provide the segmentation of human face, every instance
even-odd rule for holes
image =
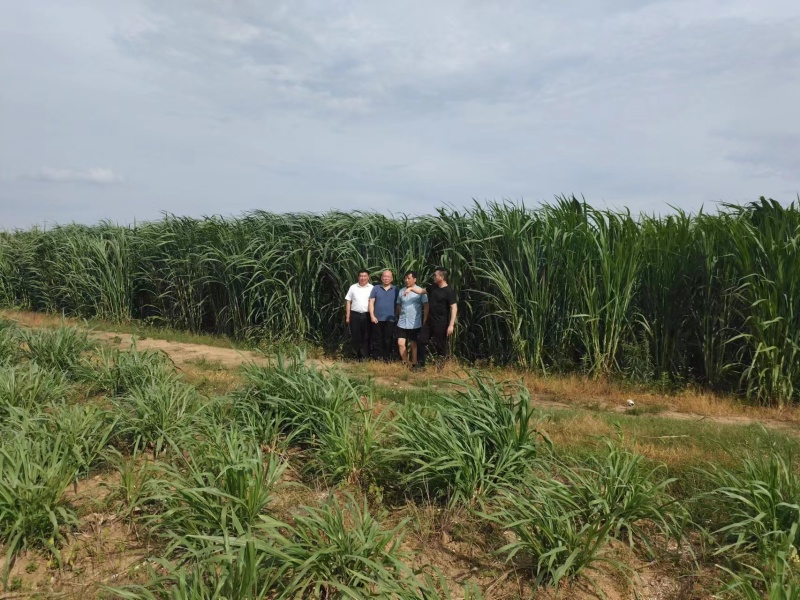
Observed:
[[[393,276],[392,271],[388,270],[384,270],[381,276],[381,281],[383,285],[387,287],[391,284],[393,280]]]
[[[434,284],[439,285],[444,281],[443,277],[439,271],[435,271],[433,275],[433,280]]]
[[[413,275],[409,274],[405,276],[405,281],[406,287],[412,287],[416,285],[416,279]]]
[[[358,275],[358,281],[359,285],[363,287],[369,283],[369,275],[363,272]]]

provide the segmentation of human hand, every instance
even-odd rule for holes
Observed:
[[[448,337],[452,335],[454,331],[454,326],[450,325],[449,327],[448,325],[447,331],[446,333]]]
[[[378,318],[372,315],[371,320],[373,324],[378,324],[379,322]]]
[[[349,324],[350,322],[350,315],[348,315],[350,314],[346,315],[346,324]]]

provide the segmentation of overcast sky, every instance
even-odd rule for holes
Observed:
[[[665,214],[672,205],[693,211],[722,202],[745,203],[765,194],[786,203],[796,200],[800,185],[800,4],[797,0],[580,1],[440,0],[436,2],[183,0],[73,0],[69,2],[0,0],[0,230],[49,223],[151,220],[164,211],[183,215],[236,214],[255,209],[278,211],[376,210],[420,214],[444,205],[463,206],[474,200],[522,200],[531,207],[561,194],[584,195],[592,205]]]

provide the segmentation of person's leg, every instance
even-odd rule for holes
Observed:
[[[373,323],[370,320],[370,342],[371,356],[374,360],[380,360],[383,356],[383,322]]]
[[[415,340],[410,342],[411,363],[412,367],[418,365],[418,344]]]
[[[425,366],[428,353],[428,349],[430,334],[430,320],[424,324],[417,338],[417,343],[418,363],[421,368]]]
[[[367,357],[364,353],[364,346],[367,333],[368,316],[360,313],[351,313],[351,332],[354,351],[356,359],[361,359]]]
[[[370,355],[370,337],[371,323],[369,315],[364,315],[363,321],[362,334],[360,346],[360,352],[359,359],[369,359]]]
[[[407,361],[407,341],[405,337],[398,337],[398,348],[400,356],[401,363],[405,364]],[[404,333],[400,331],[401,335]]]
[[[351,338],[351,343],[355,358],[357,359],[360,345],[360,323],[355,313],[351,313],[349,326],[350,330]]]
[[[431,333],[431,338],[428,347],[432,349],[436,356],[436,364],[439,369],[443,368],[447,356],[448,348],[447,326],[434,328]]]
[[[432,328],[428,346],[431,352],[440,357],[444,357],[446,350],[447,330],[446,326],[438,326]]]
[[[395,322],[391,321],[383,322],[384,327],[383,330],[383,355],[382,357],[385,362],[391,361],[392,359],[396,326]]]

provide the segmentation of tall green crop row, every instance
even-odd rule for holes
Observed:
[[[344,340],[343,296],[360,268],[367,268],[376,279],[382,269],[392,268],[398,281],[406,269],[418,270],[426,281],[434,264],[448,267],[460,296],[460,324],[454,342],[456,354],[469,360],[486,359],[546,371],[582,371],[599,377],[623,373],[643,379],[697,381],[713,388],[743,393],[759,403],[775,404],[800,401],[800,259],[800,208],[763,199],[744,207],[725,207],[718,213],[634,218],[629,213],[597,210],[574,198],[559,198],[554,204],[531,210],[518,205],[493,203],[464,210],[439,210],[435,216],[390,218],[373,213],[279,214],[254,212],[237,219],[166,217],[160,221],[125,227],[107,224],[0,233],[0,304],[118,321],[141,318],[175,328],[223,333],[239,338],[293,338],[328,344]]]
[[[744,342],[739,351],[742,367],[741,382],[750,397],[767,404],[776,399],[800,398],[800,221],[794,208],[785,209],[775,202],[764,200],[749,211],[738,209],[737,230],[730,235],[734,243],[738,269],[741,276],[740,291],[744,304],[744,324],[742,334],[735,340]]]

